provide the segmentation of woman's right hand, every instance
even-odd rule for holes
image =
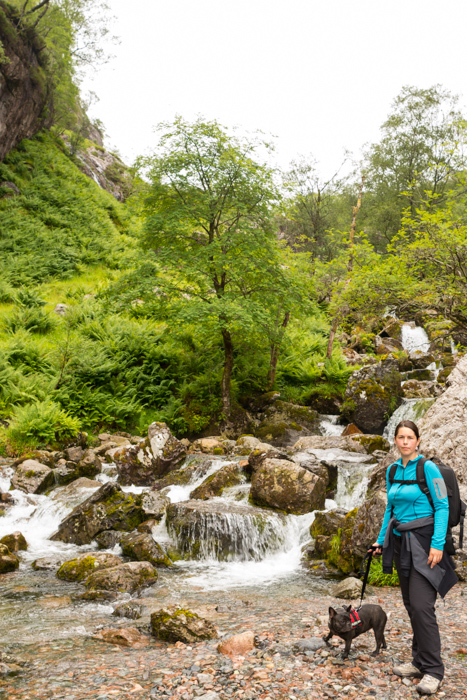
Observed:
[[[377,556],[382,554],[382,546],[376,542],[375,542],[368,551],[368,553],[370,552],[374,552],[372,553]]]

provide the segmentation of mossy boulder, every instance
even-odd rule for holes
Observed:
[[[217,639],[219,635],[213,623],[200,617],[195,613],[189,610],[174,606],[159,610],[151,614],[151,631],[154,636],[159,639],[170,642],[181,642],[189,644],[212,639]]]
[[[130,562],[114,567],[100,570],[90,575],[87,579],[85,584],[87,589],[99,591],[106,590],[131,593],[143,587],[152,585],[157,581],[158,575],[156,569],[148,562]]]
[[[123,563],[120,557],[109,553],[86,553],[66,562],[61,565],[56,574],[59,579],[69,581],[83,581],[89,577],[92,573],[102,569],[114,567]]]
[[[284,512],[298,515],[324,508],[326,487],[326,481],[317,475],[293,462],[275,459],[265,459],[253,473],[251,483],[250,500],[256,505],[277,509]]]
[[[19,568],[19,560],[15,553],[10,552],[9,548],[4,544],[0,544],[0,574],[11,572]]]
[[[305,406],[301,406],[278,400],[266,409],[260,424],[255,429],[255,437],[274,446],[283,447],[293,445],[301,435],[320,434],[319,414],[314,410]]]
[[[373,496],[365,501],[358,509],[355,515],[350,543],[350,549],[354,563],[359,564],[365,555],[369,544],[374,543],[379,534],[383,520],[387,501],[386,492],[381,490],[376,492]]]
[[[33,459],[27,459],[17,466],[11,482],[12,488],[35,494],[44,492],[55,485],[54,471],[49,467]]]
[[[148,518],[142,507],[142,494],[124,493],[119,485],[109,481],[91,495],[88,499],[74,509],[60,524],[57,532],[52,535],[50,539],[79,545],[88,544],[94,539],[97,534],[106,530],[114,530],[131,531]]]
[[[342,412],[346,419],[353,423],[365,433],[381,434],[387,421],[394,411],[400,404],[402,400],[401,376],[397,361],[392,359],[387,359],[378,364],[358,370],[350,377],[345,394]]]
[[[380,435],[360,435],[356,434],[351,436],[351,439],[356,443],[364,447],[367,454],[372,454],[377,451],[388,452],[390,448],[390,444],[385,438]]]
[[[160,491],[171,485],[186,485],[204,476],[212,468],[212,457],[199,454],[195,454],[188,457],[185,464],[181,467],[171,472],[154,483],[151,490],[155,490]]]
[[[341,528],[344,521],[345,513],[338,511],[329,511],[325,512],[317,512],[313,522],[310,527],[310,536],[315,539],[319,536],[331,536],[337,534],[339,529]]]
[[[245,478],[242,473],[242,471],[237,464],[228,464],[223,467],[213,474],[206,478],[204,482],[190,493],[190,499],[197,499],[206,500],[223,494],[224,489],[235,486],[243,482]]]
[[[339,538],[340,538],[338,554],[335,559],[335,565],[344,573],[349,573],[353,571],[358,571],[361,559],[358,555],[355,555],[352,543],[352,539],[355,519],[358,509],[356,508],[345,515],[342,526],[339,530]]]
[[[0,544],[6,545],[10,551],[10,552],[15,553],[19,551],[26,551],[28,547],[27,541],[20,531],[17,531],[5,536],[0,539]]]
[[[146,561],[150,563],[154,566],[169,567],[173,566],[173,563],[158,543],[153,538],[151,534],[147,533],[136,533],[124,534],[120,541],[120,545],[124,555],[129,557],[138,561]]]

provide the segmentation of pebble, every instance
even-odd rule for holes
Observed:
[[[318,619],[334,601],[327,596],[302,599],[270,597],[271,592],[254,595],[248,607],[231,605],[227,614],[218,613],[215,623],[224,637],[254,629],[256,647],[240,656],[227,657],[217,652],[218,640],[191,645],[163,643],[147,635],[147,645],[142,649],[111,645],[81,636],[40,644],[0,646],[0,663],[17,668],[17,675],[0,675],[0,699],[17,700],[153,700],[322,700],[329,698],[354,700],[415,700],[415,684],[409,679],[401,680],[391,672],[394,664],[407,661],[410,647],[410,626],[397,589],[379,589],[378,594],[383,606],[390,614],[387,630],[388,649],[375,658],[370,655],[375,645],[372,632],[362,635],[353,642],[348,660],[341,659],[344,643],[338,639],[330,649],[300,650],[327,633],[327,622],[310,628],[305,621]],[[440,696],[455,700],[466,700],[466,659],[463,653],[467,616],[462,595],[463,584],[455,587],[446,598],[446,605],[438,604],[437,611],[447,672]],[[211,593],[209,602],[227,606],[226,594]]]

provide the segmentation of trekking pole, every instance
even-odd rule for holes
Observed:
[[[372,560],[374,549],[372,545],[367,552],[363,560],[362,561],[359,575],[360,577],[363,575],[362,589],[361,594],[361,598],[360,603],[357,609],[358,611],[362,606],[363,598],[368,578]],[[364,571],[364,564],[366,560],[368,562],[365,573]]]

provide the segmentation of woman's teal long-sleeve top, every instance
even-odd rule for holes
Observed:
[[[433,510],[427,496],[422,492],[417,484],[411,485],[396,484],[389,484],[389,472],[392,465],[388,469],[386,475],[388,500],[383,522],[377,541],[381,546],[384,542],[385,536],[390,517],[394,516],[399,522],[404,523],[427,516],[433,515]],[[426,480],[433,502],[435,523],[431,546],[436,549],[443,550],[445,542],[449,513],[449,504],[445,484],[437,465],[427,459],[424,466]],[[393,479],[416,480],[416,465],[421,455],[412,460],[404,467],[400,458],[396,463],[398,465]],[[401,534],[394,529],[396,535]]]

